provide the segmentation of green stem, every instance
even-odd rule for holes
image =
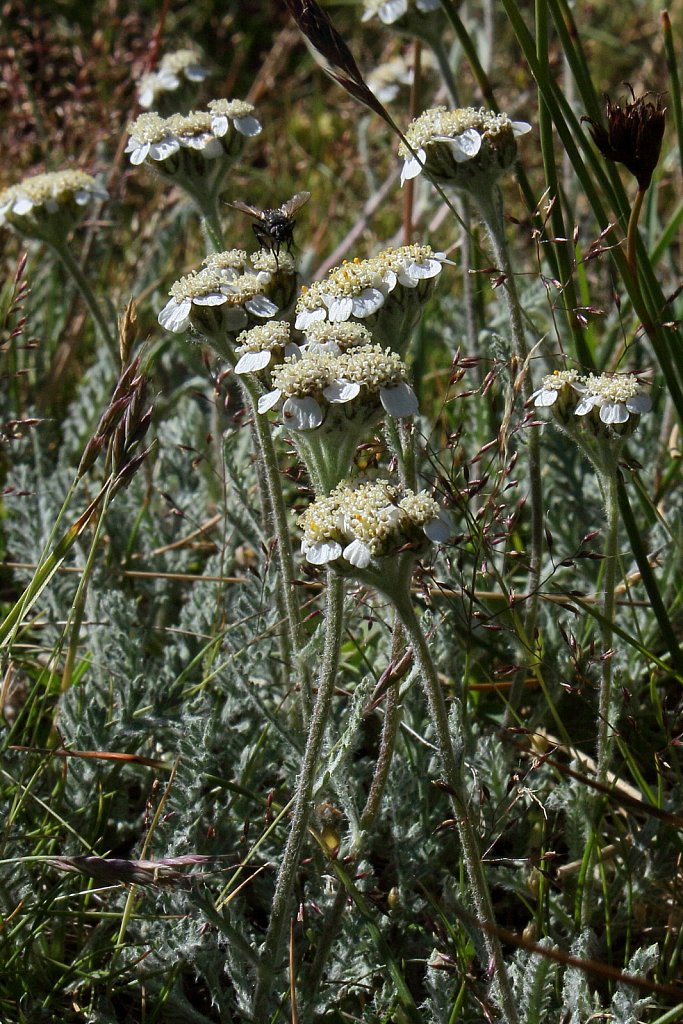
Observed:
[[[485,945],[490,966],[497,985],[497,995],[506,1024],[517,1024],[518,1015],[500,943],[496,934],[492,901],[483,867],[478,837],[470,818],[470,810],[462,760],[456,757],[453,747],[446,703],[426,639],[423,634],[406,586],[403,592],[390,595],[412,645],[436,736],[444,773],[455,815],[464,860],[477,916],[483,927]]]
[[[629,219],[627,233],[627,263],[629,271],[633,279],[633,284],[636,289],[638,285],[637,254],[637,233],[638,223],[642,206],[646,191],[639,188],[636,195]]]
[[[224,247],[223,234],[215,196],[193,191],[191,195],[200,211],[203,230],[213,251],[218,252],[223,251]]]
[[[488,234],[497,267],[504,276],[503,288],[507,303],[516,369],[521,378],[521,389],[524,400],[528,401],[533,391],[521,307],[517,291],[504,227],[502,195],[497,187],[490,200],[483,196],[476,196],[478,207]],[[540,434],[536,428],[530,428],[527,439],[529,491],[531,518],[530,552],[527,585],[527,603],[523,630],[533,645],[538,612],[540,580],[543,544],[543,496],[541,475]],[[510,696],[510,705],[513,710],[519,702],[523,680],[524,666],[520,666]],[[534,652],[528,647],[523,663],[528,664]]]
[[[104,340],[110,347],[114,348],[114,336],[99,304],[80,266],[74,257],[66,242],[60,244],[52,241],[51,246],[61,261],[64,267],[73,280],[88,308]]]
[[[328,722],[337,674],[343,627],[344,584],[342,578],[329,569],[327,581],[327,603],[325,623],[325,638],[316,696],[294,801],[291,827],[277,876],[268,930],[261,954],[253,1005],[253,1021],[260,1022],[268,1020],[269,1004],[273,985],[277,977],[288,920],[294,886],[307,829],[326,727]]]
[[[613,673],[613,660],[611,653],[614,635],[614,623],[616,600],[616,585],[618,562],[618,531],[619,525],[618,470],[615,462],[613,467],[603,482],[607,525],[604,551],[605,561],[603,614],[602,631],[602,674],[599,699],[597,755],[597,781],[604,784],[607,779],[614,735],[614,727],[612,707]]]
[[[281,483],[279,467],[272,435],[267,418],[257,411],[258,392],[246,375],[240,379],[250,407],[263,470],[265,477],[276,537],[282,579],[281,594],[284,604],[291,646],[295,653],[297,673],[300,679],[302,720],[305,728],[310,718],[312,703],[312,687],[308,668],[300,656],[306,641],[296,589],[296,573],[287,512]]]

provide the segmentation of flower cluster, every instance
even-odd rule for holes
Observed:
[[[515,161],[517,150],[516,138],[531,131],[529,123],[513,121],[505,114],[495,114],[482,108],[461,108],[449,111],[446,107],[437,107],[426,111],[411,123],[405,134],[412,151],[402,142],[398,153],[405,159],[400,179],[402,183],[422,173],[433,182],[466,190],[475,190],[492,185]]]
[[[202,67],[198,53],[191,49],[182,49],[163,56],[156,71],[143,75],[138,84],[138,99],[141,107],[148,110],[154,106],[156,101],[166,93],[173,93],[179,90],[183,82],[194,83],[199,83],[208,77],[209,73],[206,68]]]
[[[164,174],[175,175],[186,169],[187,158],[199,153],[204,160],[211,160],[226,155],[232,157],[237,156],[241,151],[245,137],[253,137],[261,132],[261,124],[253,115],[253,106],[245,101],[219,99],[210,102],[206,111],[191,111],[188,115],[174,114],[165,119],[155,112],[143,113],[129,126],[129,140],[125,150],[130,156],[131,163],[135,165],[153,161]]]
[[[175,333],[184,333],[190,328],[210,340],[224,340],[226,336],[245,329],[255,322],[276,316],[284,306],[291,304],[296,282],[293,260],[282,255],[277,260],[272,253],[263,252],[248,256],[243,250],[230,250],[213,254],[206,258],[201,269],[183,277],[172,285],[169,300],[158,315],[158,322],[166,329]]]
[[[49,241],[61,241],[82,217],[85,208],[90,202],[108,199],[107,191],[89,174],[76,170],[64,170],[36,175],[0,192],[0,225],[8,224],[24,235]]]
[[[572,416],[584,418],[589,429],[604,433],[607,427],[620,436],[633,432],[641,415],[650,411],[652,405],[651,400],[636,376],[628,373],[580,376],[576,370],[553,371],[542,379],[541,387],[532,394],[535,406],[541,408],[551,408],[555,417],[566,425]]]
[[[398,248],[389,248],[370,259],[347,262],[331,270],[325,279],[303,289],[297,304],[296,328],[306,331],[312,324],[325,320],[336,323],[362,319],[386,343],[399,351],[403,350],[440,273],[444,262],[449,262],[443,253],[434,253],[430,246],[414,244]]]
[[[363,430],[381,415],[380,405],[389,415],[399,418],[413,416],[418,412],[417,398],[407,379],[408,371],[398,354],[381,346],[371,344],[358,347],[337,355],[329,352],[305,352],[290,356],[272,371],[273,390],[262,396],[258,405],[259,412],[264,413],[274,408],[281,409],[283,420],[295,430],[309,430],[323,426],[325,433],[348,434],[351,426]]]
[[[299,518],[298,524],[303,531],[302,552],[308,562],[315,565],[335,563],[337,568],[366,569],[373,563],[409,550],[411,558],[425,548],[427,540],[436,543],[444,542],[451,533],[450,516],[424,491],[416,493],[408,489],[403,490],[382,479],[369,483],[351,484],[345,480],[327,496],[317,498]]]

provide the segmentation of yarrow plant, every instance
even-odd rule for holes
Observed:
[[[317,322],[326,320],[332,323],[361,320],[371,329],[375,338],[395,348],[400,353],[405,352],[413,330],[440,274],[444,263],[449,263],[444,253],[435,252],[427,245],[413,245],[383,250],[375,257],[347,262],[329,272],[326,278],[303,289],[297,303],[295,326],[303,332]]]
[[[108,200],[108,192],[96,179],[87,173],[79,170],[66,169],[61,171],[38,174],[0,192],[0,225],[7,225],[24,235],[54,244],[61,244],[66,236],[82,220],[88,206],[97,201]]]
[[[195,85],[205,80],[209,75],[208,69],[203,66],[199,53],[195,49],[185,48],[165,54],[161,59],[157,69],[142,76],[138,83],[138,100],[141,107],[147,110],[164,102],[168,94],[172,94],[173,103],[179,102],[177,94],[185,83]]]
[[[423,174],[432,182],[479,194],[490,189],[513,164],[517,154],[516,138],[532,130],[527,122],[511,120],[506,114],[496,114],[481,108],[462,108],[449,111],[445,106],[427,110],[412,122],[406,131],[406,138],[412,147],[412,151],[402,142],[398,152],[404,159],[401,183]]]

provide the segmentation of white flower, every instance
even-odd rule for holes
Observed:
[[[207,111],[192,111],[186,115],[175,114],[163,119],[157,112],[142,113],[129,127],[129,140],[125,149],[135,166],[149,160],[161,163],[184,150],[200,153],[205,160],[214,160],[224,155],[235,156],[240,152],[245,137],[257,135],[261,130],[261,125],[253,115],[253,105],[242,101],[221,99],[210,101]],[[187,173],[193,170],[191,164],[185,168]]]
[[[367,21],[376,15],[385,25],[392,25],[408,14],[411,8],[410,0],[364,0],[365,10],[362,17],[362,21]],[[415,6],[420,13],[427,13],[440,9],[440,0],[415,0]]]
[[[591,375],[584,379],[582,388],[583,394],[574,411],[581,418],[597,408],[601,422],[607,425],[616,426],[627,423],[630,416],[639,416],[650,411],[652,404],[649,395],[645,393],[638,379],[633,374]]]
[[[506,114],[494,114],[483,109],[461,108],[449,111],[445,106],[427,110],[410,124],[405,136],[411,148],[402,143],[398,150],[404,161],[401,176],[401,184],[425,171],[429,179],[463,188],[471,187],[474,174],[497,177],[512,164],[516,155],[516,138],[530,131],[531,127],[527,122],[511,121]]]
[[[222,138],[228,133],[231,124],[239,134],[249,137],[258,135],[262,129],[260,122],[253,116],[253,105],[243,101],[219,99],[211,101],[208,106],[211,114],[211,129],[217,137]]]
[[[230,250],[207,257],[203,268],[175,282],[171,288],[169,300],[158,314],[159,324],[173,333],[184,333],[191,327],[207,337],[218,331],[225,333],[235,333],[249,326],[249,318],[268,319],[279,313],[279,307],[264,292],[271,280],[270,275],[261,271],[254,271],[243,250]],[[207,315],[210,308],[216,311],[214,315]]]
[[[8,224],[26,234],[42,237],[41,228],[49,231],[50,223],[57,229],[57,222],[65,232],[81,218],[83,208],[91,202],[109,198],[106,190],[90,175],[82,171],[68,170],[44,173],[30,177],[0,192],[0,225]]]
[[[534,400],[534,406],[540,408],[548,408],[554,405],[564,391],[565,395],[570,388],[573,392],[582,392],[582,387],[578,372],[574,370],[557,371],[542,377],[541,386],[529,397]]]
[[[353,318],[365,320],[378,314],[395,290],[413,289],[419,292],[422,285],[424,295],[418,293],[418,302],[429,295],[429,282],[439,274],[444,262],[449,262],[443,253],[433,252],[429,246],[411,245],[393,249],[386,249],[377,256],[366,260],[353,260],[331,270],[326,278],[303,290],[297,304],[296,328],[306,332],[315,324],[326,320],[332,323],[344,323]]]
[[[449,515],[424,491],[415,493],[407,489],[403,492],[384,479],[369,483],[352,484],[344,481],[328,496],[317,499],[298,520],[303,531],[302,552],[309,563],[321,565],[341,560],[358,569],[367,569],[374,561],[381,572],[381,560],[389,556],[395,561],[400,552],[419,550],[424,544],[424,539],[440,542],[452,533]]]

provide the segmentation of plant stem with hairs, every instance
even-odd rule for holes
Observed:
[[[328,721],[337,673],[343,626],[344,582],[338,574],[329,569],[327,577],[327,600],[325,618],[325,637],[316,698],[309,725],[308,735],[295,794],[291,827],[277,876],[270,919],[265,941],[262,948],[253,1003],[252,1016],[255,1023],[269,1019],[270,1002],[273,985],[276,980],[286,934],[295,882],[310,816],[315,783],[319,770],[324,737]]]

